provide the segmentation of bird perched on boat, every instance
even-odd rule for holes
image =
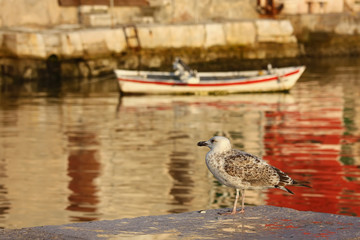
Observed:
[[[310,187],[304,182],[300,182],[293,179],[277,168],[270,165],[260,158],[249,153],[232,148],[230,141],[228,138],[220,136],[216,136],[206,141],[201,141],[196,144],[199,146],[206,146],[210,148],[210,150],[206,155],[206,164],[211,173],[223,184],[236,189],[236,196],[232,212],[224,214],[237,214],[236,207],[239,196],[239,191],[241,191],[242,201],[242,205],[240,213],[244,213],[245,188],[246,189],[278,188],[292,194],[294,193],[284,186],[297,186]]]

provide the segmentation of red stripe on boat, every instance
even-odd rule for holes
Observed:
[[[259,83],[269,81],[278,80],[278,79],[277,75],[276,77],[267,78],[265,79],[244,81],[242,80],[234,82],[224,83],[199,83],[191,84],[193,83],[173,82],[168,82],[152,80],[149,81],[141,80],[130,79],[118,78],[119,81],[123,81],[130,82],[148,84],[166,85],[177,86],[201,87],[209,87],[224,86],[239,85],[248,84]],[[300,69],[296,70],[296,71],[285,74],[279,77],[285,77],[293,75],[299,73]]]

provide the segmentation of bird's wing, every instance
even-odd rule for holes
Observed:
[[[272,169],[275,170],[276,173],[279,177],[279,183],[276,185],[281,186],[292,185],[294,183],[293,179],[279,169],[275,167],[271,166]]]
[[[274,186],[278,184],[281,178],[278,171],[282,172],[280,170],[273,167],[261,159],[254,155],[245,152],[239,151],[234,151],[225,158],[224,167],[225,172],[230,175],[234,177],[240,178],[242,182],[247,182],[251,186]],[[286,177],[288,175],[283,173]]]

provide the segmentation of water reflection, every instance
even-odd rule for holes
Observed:
[[[327,92],[313,91],[310,99],[303,98],[297,103],[298,107],[289,111],[267,112],[266,115],[268,122],[265,133],[265,147],[267,151],[264,158],[274,165],[284,169],[295,178],[302,180],[304,177],[311,182],[313,189],[309,190],[299,188],[294,191],[304,198],[312,199],[312,201],[302,201],[302,198],[296,198],[291,201],[287,198],[280,195],[272,191],[268,193],[268,202],[281,206],[292,207],[301,210],[310,210],[315,208],[322,212],[329,212],[338,213],[339,209],[339,199],[341,190],[345,187],[342,177],[341,164],[338,160],[340,152],[340,141],[343,131],[342,116],[343,106],[341,89],[334,88],[331,95]],[[308,96],[310,93],[303,93]]]
[[[271,164],[280,168],[298,180],[310,181],[313,188],[293,188],[295,195],[291,196],[279,190],[247,191],[246,203],[252,205],[272,205],[289,207],[301,210],[309,210],[360,216],[360,73],[356,64],[348,63],[340,67],[309,67],[301,80],[289,94],[254,94],[219,96],[137,96],[121,98],[119,103],[114,80],[79,84],[66,92],[67,83],[62,83],[59,92],[53,95],[35,88],[25,94],[23,90],[1,97],[0,112],[0,226],[10,228],[49,224],[61,224],[69,222],[120,218],[163,214],[232,206],[235,191],[220,185],[207,170],[204,161],[207,150],[196,146],[196,142],[218,134],[228,136],[235,147],[261,156]]]
[[[67,132],[70,151],[69,149],[68,166],[68,175],[71,179],[69,183],[68,187],[72,192],[68,198],[69,202],[69,206],[65,209],[75,212],[72,221],[88,221],[97,220],[97,217],[91,216],[75,216],[79,212],[88,214],[97,212],[97,205],[99,201],[97,194],[98,190],[95,181],[100,173],[100,163],[98,160],[98,150],[94,149],[86,149],[93,144],[97,145],[96,135],[93,133],[84,131],[80,132],[74,132]]]
[[[6,98],[16,99],[26,97],[47,97],[60,98],[64,96],[69,96],[72,94],[87,96],[98,94],[104,95],[118,91],[118,86],[112,75],[104,76],[92,79],[77,78],[71,79],[59,79],[56,75],[55,77],[43,78],[38,80],[34,79],[13,79],[6,76],[0,76],[0,96],[2,101],[9,100]]]
[[[170,203],[175,206],[173,209],[169,210],[170,213],[174,213],[188,211],[189,209],[187,208],[191,203],[193,199],[192,192],[195,184],[189,172],[191,172],[191,164],[192,160],[185,157],[191,154],[187,152],[183,151],[174,151],[169,155],[170,161],[168,165],[169,173],[172,178],[172,182],[173,184],[170,190],[170,196],[172,196]],[[184,138],[189,141],[189,138],[185,136],[181,136],[179,137]]]
[[[278,111],[295,102],[293,96],[288,94],[269,94],[253,95],[246,95],[221,96],[213,97],[174,97],[162,96],[128,97],[122,99],[119,120],[135,115],[138,122],[140,118],[148,119],[147,114],[151,115],[155,120],[167,113],[168,118],[159,125],[155,124],[148,130],[152,134],[145,134],[143,128],[140,134],[147,136],[154,134],[165,134],[172,147],[163,147],[165,151],[170,151],[170,157],[169,172],[173,182],[170,193],[173,197],[171,203],[176,204],[177,208],[168,210],[171,212],[176,212],[194,209],[194,205],[209,208],[231,206],[233,190],[219,185],[209,173],[204,164],[205,151],[197,149],[193,143],[192,139],[203,139],[219,133],[226,135],[231,138],[235,146],[260,155],[264,152],[263,144],[264,128],[266,121],[265,111]],[[265,204],[264,192],[253,191],[248,193],[250,204]],[[204,205],[199,204],[201,197],[210,193],[210,197]],[[135,133],[124,131],[125,135]],[[137,138],[133,134],[132,139]]]

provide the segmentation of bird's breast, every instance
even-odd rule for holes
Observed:
[[[228,186],[232,186],[232,184],[229,184],[229,180],[227,175],[225,171],[224,170],[224,159],[221,158],[221,156],[214,154],[208,154],[206,157],[206,164],[209,170],[214,176],[214,177],[218,179],[220,183],[221,183]]]

